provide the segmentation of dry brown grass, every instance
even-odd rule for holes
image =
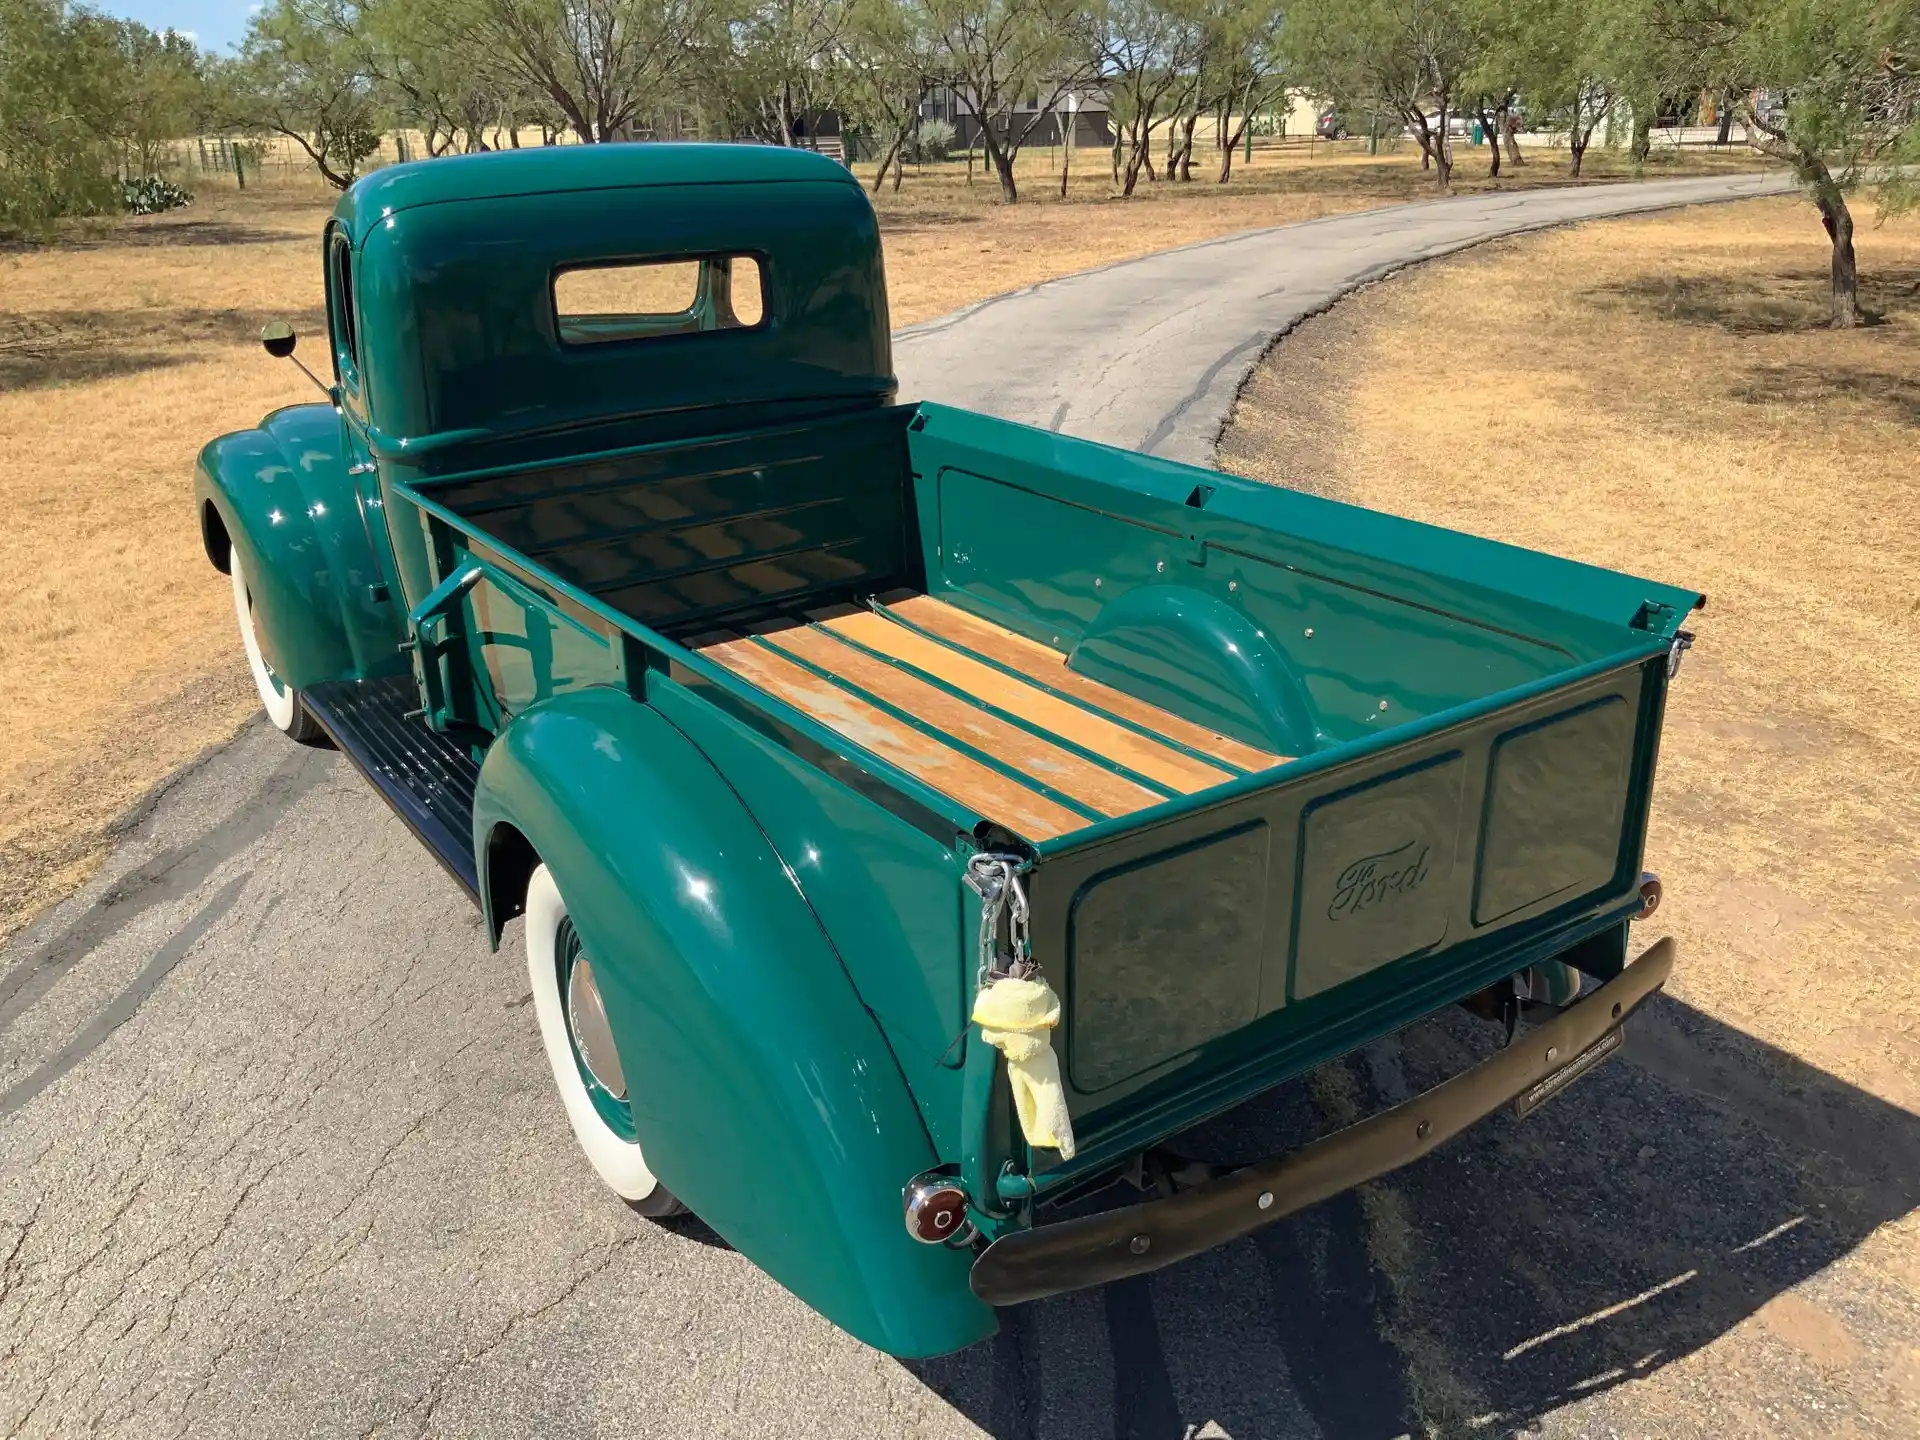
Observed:
[[[1601,224],[1513,242],[1405,277],[1362,298],[1368,323],[1330,364],[1345,390],[1343,434],[1318,459],[1344,499],[1701,589],[1711,598],[1672,701],[1648,856],[1670,887],[1662,919],[1683,945],[1673,992],[1716,1017],[1911,1110],[1920,1104],[1920,688],[1920,221],[1863,229],[1864,302],[1886,321],[1851,333],[1825,329],[1825,238],[1803,204],[1773,200]],[[1251,382],[1223,448],[1222,465],[1274,477],[1289,467],[1291,416],[1277,366]]]
[[[318,237],[333,196],[316,181],[280,180],[242,192],[203,180],[200,202],[187,212],[92,230],[55,249],[0,256],[0,442],[10,462],[0,473],[0,571],[13,580],[0,591],[0,735],[0,937],[89,871],[114,816],[206,745],[226,736],[254,706],[231,636],[227,592],[205,564],[187,495],[192,456],[214,434],[251,424],[269,407],[313,398],[297,371],[266,359],[250,339],[267,318],[289,318],[310,335],[323,323]],[[1005,208],[988,176],[957,161],[910,175],[903,189],[879,194],[895,324],[909,324],[1042,279],[1213,236],[1432,193],[1409,150],[1369,158],[1359,143],[1262,148],[1231,184],[1146,185],[1132,201],[1115,201],[1101,152],[1077,152],[1069,202],[1059,202],[1049,153],[1033,151],[1021,165],[1028,204]],[[1690,155],[1665,160],[1650,173],[1751,166],[1752,158]],[[1523,183],[1563,181],[1564,162],[1538,155]]]

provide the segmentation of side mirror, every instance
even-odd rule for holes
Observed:
[[[292,326],[284,321],[272,321],[263,326],[259,336],[264,349],[271,357],[292,359],[294,364],[337,406],[338,398],[333,389],[322,381],[298,359],[294,358],[297,337]]]

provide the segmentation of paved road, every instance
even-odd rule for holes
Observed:
[[[257,725],[179,778],[132,828],[97,880],[0,953],[0,1435],[446,1435],[1374,1437],[1401,1433],[1414,1409],[1581,1434],[1615,1387],[1717,1338],[1785,1284],[1822,1273],[1911,1198],[1888,1173],[1920,1174],[1913,1121],[1808,1071],[1794,1081],[1816,1104],[1782,1112],[1754,1067],[1792,1067],[1674,1004],[1657,1016],[1641,1061],[1594,1077],[1585,1107],[1550,1111],[1518,1133],[1504,1120],[1396,1181],[1367,1212],[1352,1198],[1161,1276],[1010,1313],[1000,1338],[940,1363],[903,1366],[838,1334],[695,1225],[666,1230],[638,1220],[596,1188],[551,1095],[528,1001],[518,930],[495,957],[457,889],[333,753],[294,747]],[[1203,455],[1241,374],[1271,334],[1349,284],[1475,239],[1559,220],[1758,189],[1744,179],[1446,202],[1263,232],[1048,285],[906,334],[900,360],[914,390],[1177,454]],[[1267,1152],[1342,1108],[1403,1095],[1486,1045],[1471,1021],[1451,1019],[1228,1117],[1192,1143],[1219,1160]],[[1579,1320],[1687,1270],[1713,1275],[1650,1333],[1664,1299],[1632,1307],[1635,1330]],[[1810,1133],[1853,1180],[1844,1202],[1818,1212],[1800,1149]]]
[[[1755,174],[1447,199],[1349,214],[1210,241],[1032,287],[902,331],[895,352],[903,399],[933,399],[1191,463],[1211,464],[1215,442],[1244,377],[1276,337],[1354,288],[1405,267],[1500,236],[1574,221],[1692,203],[1786,192],[1792,183],[1782,175]]]

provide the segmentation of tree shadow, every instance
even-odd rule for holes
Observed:
[[[318,244],[317,237],[302,231],[268,228],[209,217],[189,219],[162,219],[146,223],[121,223],[78,228],[62,236],[51,248],[85,251],[179,247],[209,247],[296,242]]]
[[[1829,328],[1831,305],[1828,272],[1824,266],[1751,274],[1650,275],[1586,290],[1585,297],[1617,305],[1643,316],[1716,329],[1728,335],[1744,337],[1798,333]],[[1859,303],[1875,322],[1890,312],[1911,308],[1920,298],[1920,266],[1871,266],[1859,276]]]
[[[1743,403],[1809,405],[1849,401],[1866,404],[1884,411],[1906,426],[1920,427],[1920,378],[1856,366],[1838,365],[1795,364],[1762,366],[1731,388],[1730,395]]]
[[[1504,1112],[1412,1167],[1244,1240],[1144,1279],[1003,1311],[1000,1334],[964,1352],[907,1368],[995,1437],[1325,1436],[1332,1440],[1384,1440],[1428,1427],[1513,1436],[1573,1400],[1608,1405],[1607,1392],[1699,1351],[1920,1204],[1920,1118],[1663,996],[1635,1017],[1625,1054],[1523,1123]],[[1454,1011],[1339,1067],[1375,1107],[1436,1083],[1499,1043],[1490,1027]],[[1304,1084],[1287,1085],[1182,1138],[1181,1149],[1224,1163],[1242,1162],[1298,1144],[1321,1125]]]
[[[195,360],[200,347],[252,342],[267,319],[290,318],[302,333],[310,335],[325,331],[325,311],[318,307],[276,316],[245,309],[153,309],[36,311],[0,315],[0,392],[111,378],[174,366]]]

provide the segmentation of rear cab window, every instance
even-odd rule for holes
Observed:
[[[653,339],[731,329],[760,329],[767,321],[763,265],[754,255],[736,254],[681,258],[599,262],[561,267],[554,274],[551,290],[556,331],[563,345],[576,346]]]

